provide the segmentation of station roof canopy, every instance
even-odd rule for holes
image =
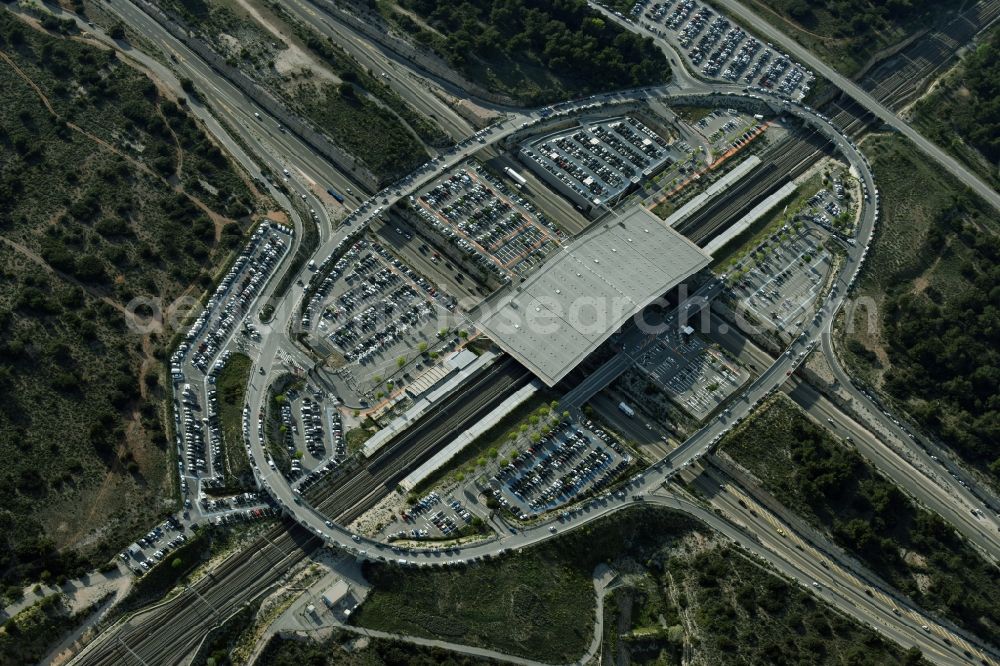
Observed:
[[[550,255],[546,262],[521,283],[510,285],[482,305],[478,324],[497,344],[550,386],[554,385],[606,340],[632,316],[709,263],[710,257],[690,241],[639,205],[594,225]]]

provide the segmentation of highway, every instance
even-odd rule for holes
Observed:
[[[712,508],[749,533],[761,548],[756,553],[772,563],[778,569],[834,606],[854,608],[853,615],[864,624],[904,646],[917,645],[926,657],[937,663],[968,663],[968,656],[977,652],[976,641],[950,625],[946,628],[928,619],[928,615],[877,576],[801,520],[787,518],[758,498],[760,493],[751,493],[711,465],[693,480],[695,487]],[[886,622],[885,617],[892,617],[894,622]]]
[[[985,560],[995,562],[1000,549],[1000,536],[993,516],[983,519],[972,516],[970,509],[977,505],[964,499],[955,490],[960,487],[947,475],[935,474],[915,461],[911,456],[903,455],[874,435],[868,427],[853,419],[807,383],[796,381],[786,383],[783,389],[819,423],[824,424],[837,435],[843,438],[850,437],[854,448],[900,488],[926,508],[937,514],[961,533],[978,550]]]
[[[987,485],[968,472],[956,459],[952,452],[931,438],[916,435],[917,427],[908,428],[898,419],[889,414],[887,409],[873,400],[843,368],[833,346],[831,330],[827,329],[822,334],[822,349],[841,388],[849,394],[854,402],[854,409],[867,421],[889,435],[923,473],[938,481],[947,483],[952,498],[961,502],[970,511],[974,509],[985,509],[984,516],[978,518],[979,524],[992,534],[996,535],[1000,521],[1000,501]],[[995,540],[993,553],[1000,553],[1000,547]]]
[[[262,106],[239,90],[178,39],[148,12],[158,12],[156,8],[142,2],[137,4],[128,0],[107,0],[103,7],[114,12],[125,22],[159,47],[164,54],[172,55],[171,62],[194,82],[196,91],[206,99],[207,104],[232,131],[238,132],[243,143],[252,148],[257,157],[264,160],[268,168],[279,178],[284,167],[301,176],[303,183],[289,183],[295,194],[306,194],[310,207],[322,212],[328,205],[339,216],[348,212],[325,194],[326,186],[332,186],[345,195],[347,202],[356,205],[359,199],[347,194],[347,189],[360,186],[352,179],[347,177],[292,133],[278,130],[279,122],[269,116]],[[322,184],[317,193],[304,186],[312,183]],[[225,148],[232,150],[235,144],[230,136]],[[260,176],[260,168],[250,172],[252,176]],[[187,96],[178,85],[177,94]],[[191,106],[198,106],[197,100],[191,100]],[[88,32],[95,32],[95,28],[85,27]],[[158,71],[170,71],[161,65]],[[135,49],[126,49],[126,53],[134,53]],[[330,223],[319,227],[330,228]]]

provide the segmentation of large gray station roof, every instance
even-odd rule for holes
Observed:
[[[644,208],[637,207],[592,227],[556,251],[522,283],[512,285],[482,305],[479,326],[500,346],[550,386],[555,384],[616,331],[627,319],[709,263],[710,257],[685,237],[668,227]]]

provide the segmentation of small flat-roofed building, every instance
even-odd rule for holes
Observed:
[[[478,325],[500,346],[550,386],[558,382],[632,316],[709,263],[710,257],[685,237],[668,227],[644,208],[637,206],[615,218],[596,224],[548,257],[545,263],[521,283],[508,286],[480,306]]]
[[[333,609],[345,599],[351,593],[351,587],[345,580],[338,580],[334,585],[325,592],[322,596],[323,601],[328,608]]]

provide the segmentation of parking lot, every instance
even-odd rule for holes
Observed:
[[[692,67],[706,77],[729,82],[756,85],[776,90],[790,97],[803,98],[815,78],[812,72],[769,43],[763,43],[707,5],[693,0],[667,0],[663,2],[640,1],[633,6],[628,18],[653,33],[668,40],[689,62]]]
[[[534,139],[522,146],[519,158],[544,179],[584,209],[595,202],[612,203],[631,188],[672,160],[667,141],[634,117],[618,117],[584,124],[572,129]]]
[[[853,235],[856,207],[848,197],[843,178],[834,178],[831,188],[821,190],[807,200],[801,211],[797,214],[796,219],[805,219],[819,226],[832,233],[839,233],[849,238]]]
[[[190,493],[189,480],[199,479],[202,484],[210,487],[223,484],[223,469],[215,387],[216,375],[229,358],[229,351],[225,349],[230,340],[241,331],[253,338],[259,338],[259,333],[244,318],[290,244],[291,229],[272,223],[264,223],[259,226],[233,264],[171,358],[170,364],[175,396],[173,406],[176,441],[180,456],[178,463],[182,494],[186,497]]]
[[[704,339],[696,333],[686,335],[671,326],[669,331],[661,336],[645,350],[638,360],[639,367],[697,421],[705,420],[727,397],[732,394],[750,378],[750,373],[732,360],[723,352],[708,345]]]
[[[439,292],[434,286],[379,243],[361,239],[345,253],[329,277],[324,280],[310,306],[316,318],[308,320],[315,348],[338,352],[348,364],[340,371],[350,376],[349,384],[361,394],[381,390],[382,380],[399,371],[399,357],[410,362],[424,345],[430,346],[435,342],[438,331],[451,321],[451,313],[456,307],[455,299]]]
[[[289,478],[294,480],[319,468],[328,460],[342,461],[346,456],[346,445],[343,435],[343,423],[335,401],[317,388],[307,386],[301,389],[292,389],[285,392],[286,399],[281,405],[278,417],[283,427],[284,441],[280,443],[285,446],[291,460]]]
[[[172,515],[138,539],[119,554],[118,558],[134,575],[141,576],[157,564],[165,560],[171,552],[184,545],[189,539],[188,528],[192,525],[188,521],[193,504],[187,499],[184,521]],[[258,521],[277,516],[275,508],[262,501],[256,493],[246,493],[232,497],[214,499],[204,498],[199,505],[203,522],[220,525]]]
[[[474,522],[478,522],[475,515],[458,499],[452,496],[441,497],[438,492],[431,492],[421,498],[406,510],[401,512],[400,520],[387,528],[388,540],[411,540],[456,538],[470,532]]]
[[[757,322],[792,335],[812,316],[827,277],[832,269],[832,255],[824,246],[824,235],[816,228],[795,232],[789,227],[763,241],[744,261],[750,268],[741,272],[731,289],[733,296]]]
[[[119,554],[119,558],[135,575],[141,575],[165,558],[167,554],[187,541],[188,537],[184,534],[185,528],[179,520],[171,517],[163,523],[154,527],[145,535],[129,546],[126,550]]]
[[[467,163],[450,175],[437,180],[426,190],[409,198],[410,211],[419,221],[416,226],[424,229],[455,249],[458,256],[469,262],[471,267],[489,274],[501,284],[509,283],[513,277],[525,275],[541,262],[560,242],[561,231],[529,202],[515,193],[478,163]],[[418,250],[436,263],[447,260],[430,244],[421,242]]]
[[[631,458],[622,445],[604,431],[595,427],[585,427],[566,420],[560,423],[512,457],[507,464],[499,467],[489,480],[490,491],[502,508],[518,519],[523,520],[566,504],[587,493],[600,491],[616,479],[629,465]]]
[[[696,129],[706,137],[710,143],[715,154],[722,154],[732,149],[738,148],[761,132],[764,128],[763,123],[752,116],[733,109],[716,109],[695,123]]]
[[[250,306],[261,290],[290,244],[291,229],[274,223],[264,223],[259,226],[246,246],[222,280],[202,312],[188,331],[183,341],[171,358],[171,371],[175,384],[186,380],[183,364],[189,358],[192,365],[203,373],[207,372],[208,367],[246,316]]]

